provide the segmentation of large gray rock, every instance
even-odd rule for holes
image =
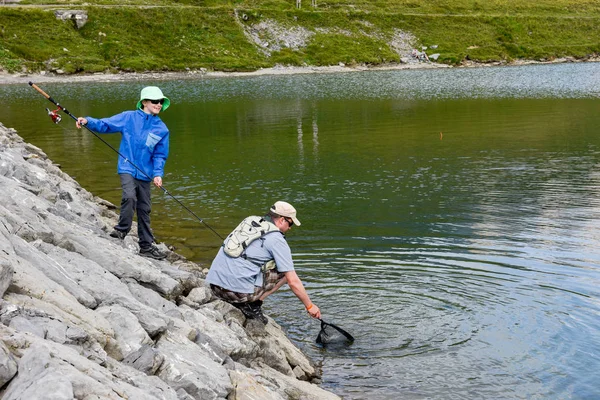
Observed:
[[[61,396],[51,398],[66,399],[127,398],[145,400],[154,400],[158,399],[171,400],[177,399],[176,392],[161,380],[154,376],[148,376],[136,370],[108,358],[105,367],[89,359],[81,349],[70,347],[44,340],[33,335],[24,334],[0,325],[0,339],[4,341],[19,359],[19,373],[9,384],[2,399],[47,399],[50,392]]]
[[[154,343],[148,334],[140,324],[136,317],[127,309],[118,305],[105,307],[99,307],[96,311],[110,322],[115,334],[115,339],[119,345],[119,349],[122,355],[119,360],[131,353],[137,350],[144,345]]]
[[[121,296],[108,299],[102,304],[105,306],[109,306],[118,305],[128,310],[133,315],[136,317],[140,324],[150,337],[154,337],[166,331],[169,325],[170,319],[168,316],[157,311],[136,301],[130,296]]]
[[[39,309],[59,320],[71,325],[80,327],[101,343],[105,343],[107,336],[114,336],[114,332],[107,321],[92,310],[87,308],[61,286],[51,280],[25,260],[21,259],[19,263],[14,265],[15,271],[9,293],[5,294],[4,299],[16,305],[25,308],[34,308]]]
[[[168,315],[175,317],[181,318],[181,314],[177,305],[173,302],[166,299],[155,291],[145,287],[132,280],[128,280],[127,285],[131,294],[135,297],[134,298],[143,304]]]
[[[264,364],[257,360],[254,367],[250,368],[235,362],[229,365],[229,372],[232,384],[234,388],[228,399],[248,400],[261,399],[292,399],[315,400],[339,400],[339,397],[316,386],[307,382],[301,381],[286,375]]]
[[[190,292],[185,298],[186,304],[193,308],[199,308],[203,305],[211,301],[215,298],[210,288],[206,285],[202,285],[194,288]]]
[[[0,387],[11,380],[15,375],[17,373],[18,367],[17,363],[14,357],[10,352],[4,343],[5,342],[0,341]]]
[[[7,400],[34,399],[50,398],[54,400],[71,400],[74,398],[73,387],[70,380],[56,369],[51,367],[51,357],[49,351],[42,346],[34,346],[26,351],[19,361],[19,376],[11,382],[2,398]]]
[[[230,372],[230,378],[233,386],[233,390],[228,399],[233,400],[282,400],[286,398],[281,396],[280,394],[275,391],[270,390],[260,383],[252,373],[237,371],[234,370]]]
[[[148,375],[154,375],[157,371],[164,361],[164,356],[162,355],[150,345],[144,345],[137,350],[128,354],[123,361],[124,364],[131,366],[140,371]]]
[[[87,11],[81,10],[57,10],[53,13],[55,13],[56,18],[65,21],[69,20],[73,21],[74,25],[76,29],[81,29],[87,22],[88,16]]]
[[[42,246],[58,251],[61,249],[49,245],[39,240],[29,243],[18,237],[12,237],[11,241],[17,254],[22,258],[30,262],[35,268],[44,273],[44,275],[56,283],[61,286],[77,299],[81,304],[89,308],[95,308],[98,304],[96,299],[79,284],[80,280],[75,277],[66,269],[67,263],[62,264],[54,258],[44,253],[39,247]],[[84,273],[84,269],[76,268],[77,272]],[[70,259],[67,260],[70,265]]]
[[[318,386],[305,381],[298,380],[291,376],[285,375],[275,370],[268,366],[263,364],[264,365],[256,365],[261,372],[263,379],[269,379],[273,390],[278,392],[284,394],[286,399],[295,398],[300,398],[304,400],[339,400],[340,398],[336,395],[322,389]],[[266,384],[264,385],[268,387],[270,385]]]
[[[45,277],[25,261],[17,264],[12,287],[13,291],[4,295],[4,300],[24,309],[36,309],[41,311],[46,315],[61,321],[70,326],[76,326],[82,329],[101,344],[105,345],[108,337],[113,337],[114,333],[109,323],[100,315],[82,305],[64,289]]]
[[[23,332],[29,333],[37,336],[41,338],[46,338],[46,331],[42,323],[38,323],[27,318],[21,316],[17,316],[12,318],[8,326],[13,329]]]
[[[212,354],[224,354],[236,358],[252,356],[256,355],[256,350],[257,344],[249,339],[244,331],[236,332],[226,324],[222,323],[215,323],[215,320],[208,316],[200,310],[194,310],[184,306],[180,306],[184,320],[192,327],[196,328],[201,334],[196,338],[196,342],[203,347],[208,352]],[[205,337],[218,338],[218,341],[209,341]]]
[[[175,389],[183,389],[195,399],[212,399],[225,398],[232,388],[230,380],[226,369],[220,364],[212,360],[210,356],[198,346],[190,346],[189,340],[178,335],[166,334],[158,341],[156,348],[164,357],[164,361],[157,372],[157,375]]]
[[[34,247],[47,256],[46,258],[51,268],[58,270],[59,276],[52,279],[59,282],[63,286],[67,287],[75,283],[79,289],[92,297],[93,303],[92,305],[83,304],[93,309],[99,304],[115,297],[131,297],[128,287],[117,277],[96,263],[87,259],[77,252],[71,252],[64,249],[38,240],[32,243]],[[52,271],[44,273],[49,277]],[[81,267],[85,264],[85,268]]]

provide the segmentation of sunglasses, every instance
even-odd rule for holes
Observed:
[[[164,99],[156,100],[152,100],[148,99],[151,103],[156,105],[157,104],[161,104],[161,106],[164,102]]]
[[[289,227],[295,226],[294,225],[294,224],[293,220],[292,220],[288,218],[284,218],[287,223],[288,223]]]

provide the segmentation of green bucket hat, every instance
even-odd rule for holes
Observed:
[[[165,111],[170,105],[170,100],[164,96],[162,92],[158,87],[154,86],[149,86],[143,88],[140,95],[140,100],[138,101],[136,109],[142,108],[142,100],[157,100],[164,99],[164,102],[162,106],[161,111]]]

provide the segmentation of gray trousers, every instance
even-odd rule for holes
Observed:
[[[114,227],[117,230],[127,232],[131,229],[134,213],[137,212],[138,234],[140,248],[146,248],[151,246],[154,241],[154,238],[150,226],[151,200],[151,182],[135,179],[131,174],[120,174],[122,190],[122,196],[120,213],[118,225]]]

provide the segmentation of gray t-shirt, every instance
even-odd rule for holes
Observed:
[[[206,278],[206,282],[213,284],[234,292],[243,293],[254,293],[254,286],[260,287],[263,283],[263,275],[257,262],[261,265],[265,262],[274,259],[276,263],[278,272],[286,272],[294,270],[293,262],[290,248],[285,238],[281,232],[271,232],[253,242],[248,246],[245,252],[248,258],[252,259],[254,263],[241,257],[234,258],[229,256],[224,253],[223,247],[220,248],[218,253],[212,263],[208,274]]]

